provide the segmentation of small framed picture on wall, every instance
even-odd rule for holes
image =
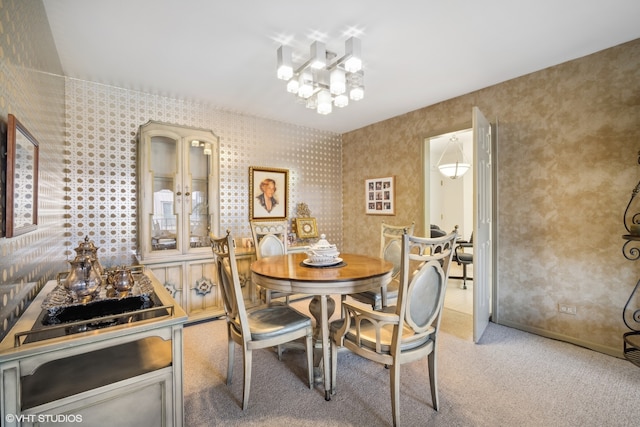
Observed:
[[[395,177],[393,176],[380,178],[368,179],[365,180],[365,213],[375,215],[395,215]]]

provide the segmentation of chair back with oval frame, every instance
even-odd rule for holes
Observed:
[[[457,234],[455,230],[446,236],[434,238],[413,237],[406,233],[402,235],[401,246],[401,262],[397,303],[395,307],[389,307],[383,311],[376,311],[360,304],[343,303],[343,318],[331,323],[332,359],[332,394],[336,389],[336,379],[338,347],[344,347],[365,358],[384,364],[389,367],[393,424],[399,425],[400,365],[427,357],[433,408],[438,410],[437,369],[437,339],[440,326],[448,275]]]
[[[398,277],[400,269],[401,259],[401,240],[405,230],[409,235],[413,235],[415,227],[415,222],[405,226],[391,225],[382,222],[380,230],[380,257],[393,263],[392,277],[392,281],[387,285],[380,288],[355,294],[350,294],[350,297],[360,302],[371,305],[376,310],[382,310],[397,299],[399,284]]]

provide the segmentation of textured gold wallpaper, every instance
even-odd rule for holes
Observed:
[[[627,261],[622,255],[623,213],[632,190],[640,177],[637,154],[640,149],[640,39],[622,45],[403,115],[343,135],[344,252],[366,247],[371,255],[378,251],[372,236],[383,219],[391,223],[419,222],[418,234],[424,233],[422,224],[421,147],[425,137],[470,127],[472,106],[478,106],[492,123],[497,123],[497,151],[494,161],[497,171],[497,243],[497,312],[493,315],[498,322],[545,335],[570,341],[612,354],[621,355],[622,333],[627,331],[622,320],[622,309],[640,275],[640,263]],[[397,216],[386,218],[365,215],[362,200],[364,178],[397,175]],[[558,313],[558,304],[574,305],[578,310],[576,316]]]

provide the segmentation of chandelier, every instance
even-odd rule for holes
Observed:
[[[456,179],[464,175],[469,170],[471,165],[466,159],[463,149],[462,144],[455,135],[452,135],[447,144],[437,164],[438,169],[443,175],[452,179]]]
[[[345,55],[336,60],[337,54],[327,51],[324,43],[315,40],[310,47],[310,55],[308,60],[294,70],[292,59],[292,50],[290,46],[281,45],[277,51],[277,78],[287,81],[286,88],[288,92],[296,95],[306,104],[307,108],[316,109],[319,114],[325,115],[332,112],[332,105],[341,108],[347,106],[350,100],[355,101],[361,100],[364,96],[362,61],[361,56],[361,43],[359,39],[352,37],[345,42]]]

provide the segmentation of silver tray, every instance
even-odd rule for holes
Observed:
[[[109,286],[105,285],[107,276],[103,276],[103,285],[101,285],[97,295],[90,301],[86,302],[82,302],[75,300],[73,295],[64,285],[64,279],[69,273],[67,272],[58,274],[57,280],[58,284],[45,298],[41,306],[43,309],[48,311],[51,316],[54,316],[59,310],[70,307],[83,306],[94,304],[101,301],[115,301],[131,297],[139,298],[142,297],[149,297],[154,294],[153,285],[150,278],[143,273],[144,266],[133,266],[131,269],[134,280],[134,284],[130,291],[123,293],[119,293]]]

